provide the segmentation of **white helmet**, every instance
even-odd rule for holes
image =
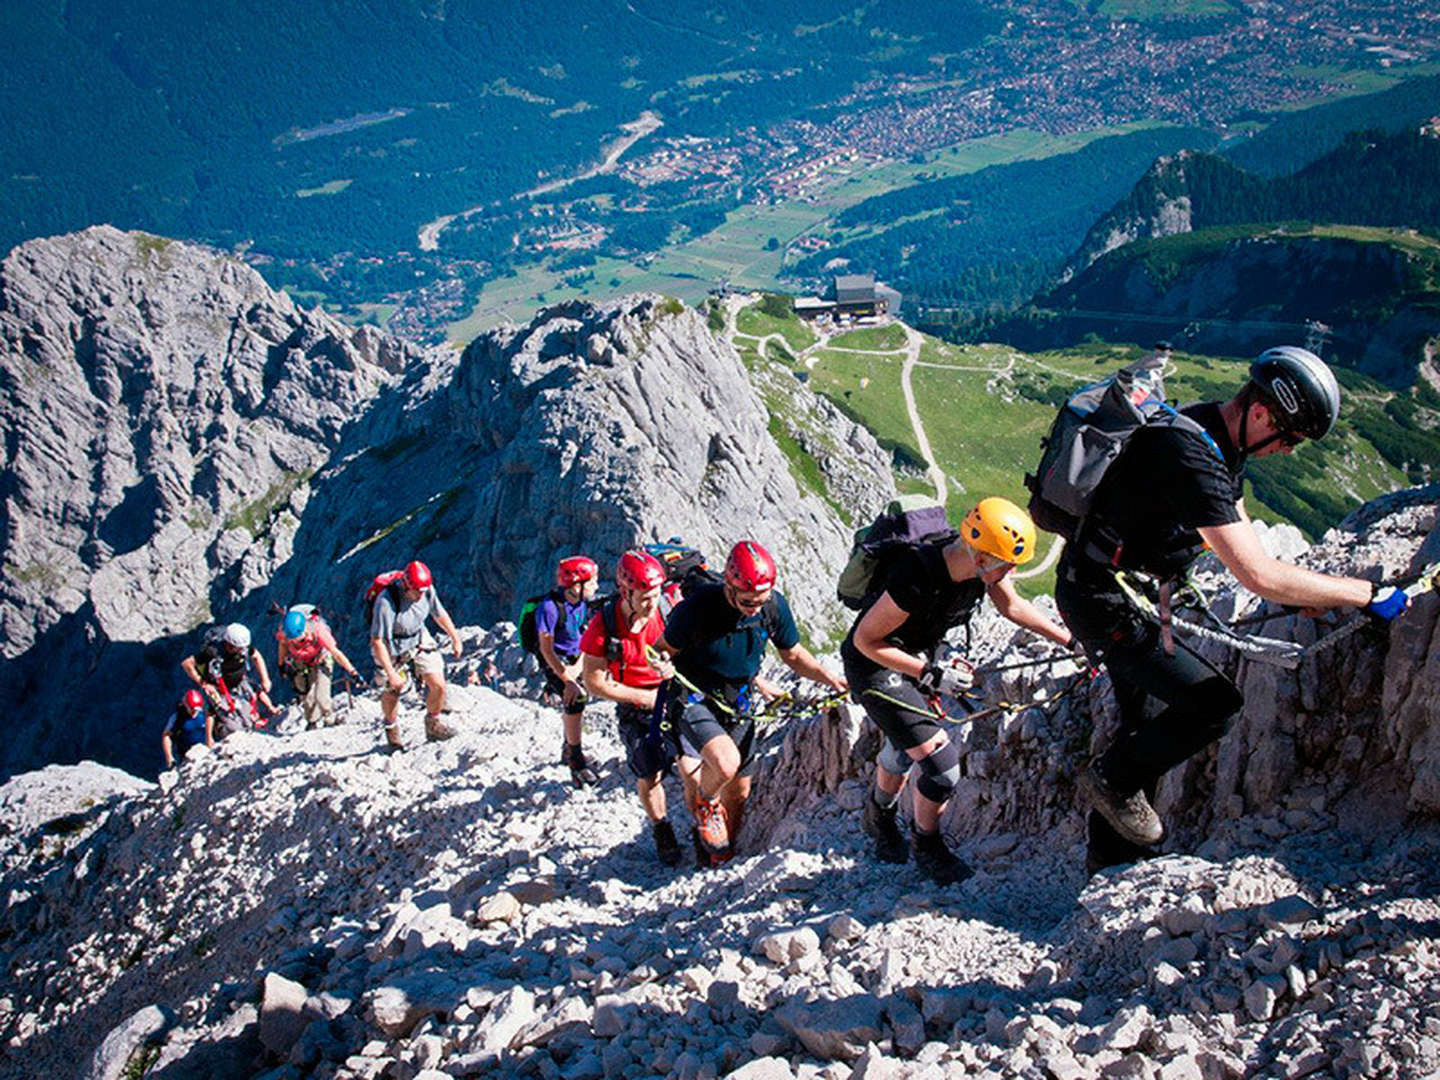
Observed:
[[[232,623],[227,626],[224,632],[223,639],[225,643],[239,649],[244,649],[249,647],[251,643],[251,634],[247,627],[238,623]]]

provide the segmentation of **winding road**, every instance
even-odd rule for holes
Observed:
[[[873,349],[869,350],[830,345],[831,334],[823,327],[814,327],[818,340],[796,354],[796,359],[803,363],[810,354],[821,348],[850,353],[880,356],[903,356],[900,382],[907,413],[917,447],[926,465],[927,476],[934,488],[936,500],[943,504],[948,502],[948,478],[936,461],[919,413],[913,389],[913,372],[916,367],[945,368],[953,370],[1005,372],[1013,370],[1016,358],[1011,354],[1004,367],[979,366],[971,367],[919,361],[924,337],[906,323],[895,320],[907,336],[904,350]],[[759,298],[752,295],[726,297],[724,339],[734,348],[738,337],[754,343],[758,352],[764,357],[769,343],[776,342],[793,354],[790,344],[779,334],[751,335],[738,332],[736,322],[738,311]],[[1013,573],[1015,579],[1028,579],[1042,576],[1054,566],[1064,547],[1064,538],[1054,537],[1041,560],[1027,569]],[[1072,377],[1070,372],[1058,372]]]

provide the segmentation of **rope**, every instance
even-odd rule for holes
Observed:
[[[1218,642],[1257,661],[1288,670],[1296,670],[1306,658],[1345,640],[1374,623],[1372,616],[1364,615],[1330,632],[1309,645],[1251,634],[1235,634],[1233,628],[1262,620],[1252,616],[1228,625],[1212,613],[1203,593],[1193,581],[1186,580],[1185,587],[1193,591],[1198,599],[1194,605],[1217,624],[1216,629],[1178,618],[1169,620],[1177,627],[1199,639]],[[1412,601],[1423,593],[1440,588],[1440,561],[1428,566],[1401,588],[1399,580],[1389,584],[1402,590]],[[1116,581],[1132,604],[1150,618],[1160,620],[1160,615],[1153,602],[1131,583],[1127,572],[1116,572]]]

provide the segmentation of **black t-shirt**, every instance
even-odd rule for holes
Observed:
[[[950,576],[944,554],[944,545],[930,544],[901,552],[886,577],[885,592],[908,617],[884,641],[915,655],[925,655],[939,645],[950,629],[968,622],[985,595],[985,585],[978,577],[956,582]],[[856,619],[842,647],[842,657],[847,666],[866,672],[881,667],[860,652],[854,644],[855,628],[868,612],[869,605]]]
[[[748,684],[758,673],[767,640],[783,651],[799,643],[799,633],[786,598],[776,590],[757,614],[747,617],[727,602],[722,585],[716,584],[698,589],[674,608],[665,625],[664,640],[677,651],[674,660],[677,671],[701,690],[725,696],[725,692]]]
[[[196,662],[203,681],[213,684],[222,676],[228,689],[235,689],[245,677],[250,649],[238,650],[229,649],[219,642],[207,642],[196,655]]]
[[[1230,438],[1217,403],[1205,403],[1188,407],[1181,412],[1201,425],[1212,438],[1178,427],[1148,427],[1138,431],[1100,484],[1077,547],[1077,554],[1095,559],[1090,543],[1106,552],[1113,551],[1116,540],[1122,545],[1119,566],[1167,576],[1184,570],[1203,549],[1197,528],[1225,525],[1241,520],[1236,504],[1242,496],[1244,462]]]

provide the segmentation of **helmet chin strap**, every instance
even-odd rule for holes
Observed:
[[[1253,384],[1249,384],[1245,389],[1242,396],[1242,412],[1239,430],[1239,452],[1242,462],[1255,453],[1266,448],[1284,437],[1282,433],[1277,431],[1254,445],[1247,444],[1248,428],[1248,418],[1251,405],[1255,398]]]

